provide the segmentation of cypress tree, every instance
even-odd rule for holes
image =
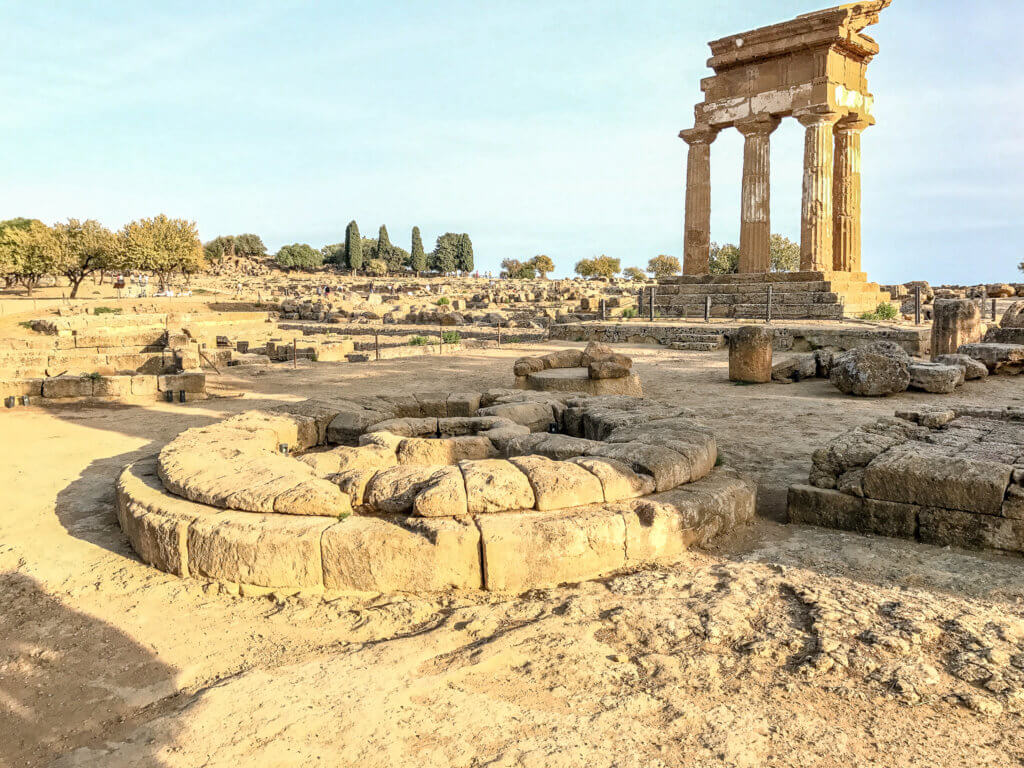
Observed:
[[[468,233],[463,233],[459,235],[458,250],[459,253],[458,258],[459,269],[466,273],[472,272],[474,268],[474,257],[472,244]]]
[[[435,268],[443,275],[451,273],[457,270],[459,265],[459,236],[452,233],[446,233],[437,239],[434,253],[435,263]]]
[[[348,225],[346,229],[345,250],[348,266],[353,272],[357,272],[363,265],[362,239],[356,222],[353,220]]]
[[[421,272],[426,270],[427,266],[427,258],[423,248],[420,231],[418,227],[413,227],[412,232],[412,240],[410,264],[412,269],[418,276]]]
[[[385,224],[380,226],[376,252],[376,258],[383,260],[390,263],[390,258],[391,245]]]

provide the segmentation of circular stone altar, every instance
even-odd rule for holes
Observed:
[[[518,390],[492,390],[485,393],[444,393],[300,402],[272,410],[252,410],[214,424],[181,432],[154,457],[126,467],[117,484],[117,510],[121,526],[141,560],[170,573],[236,584],[250,590],[290,588],[314,591],[429,591],[482,588],[510,592],[593,578],[628,567],[676,557],[686,548],[747,520],[754,514],[754,485],[731,470],[718,467],[715,437],[684,409],[621,396],[556,395]]]
[[[618,378],[595,379],[591,377],[588,369],[583,367],[550,369],[531,373],[524,377],[521,386],[531,390],[549,392],[577,392],[596,395],[616,395],[641,396],[642,392],[639,376],[633,372]]]

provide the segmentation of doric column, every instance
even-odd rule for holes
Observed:
[[[834,219],[833,244],[833,269],[837,271],[861,272],[861,133],[870,123],[866,120],[851,116],[835,124],[833,197]]]
[[[739,273],[770,272],[770,134],[779,126],[779,119],[762,115],[737,123],[736,128],[745,136],[741,206],[740,250]]]
[[[833,267],[833,208],[832,204],[833,182],[833,125],[841,115],[833,112],[803,112],[794,115],[805,128],[804,171],[803,175],[800,267],[802,271],[830,271]]]
[[[710,146],[717,134],[717,130],[706,126],[699,126],[692,129],[681,131],[679,135],[689,144],[686,182],[683,274],[707,274],[709,270],[710,228]]]

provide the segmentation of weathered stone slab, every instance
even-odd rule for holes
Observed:
[[[421,592],[455,589],[480,589],[483,585],[480,555],[480,533],[473,522],[451,519],[387,518],[352,516],[331,526],[323,532],[322,542],[323,581],[326,589],[381,592],[396,591]]]
[[[529,481],[524,473],[508,461],[497,459],[468,461],[460,462],[459,466],[465,480],[469,512],[474,514],[533,508],[535,504],[535,496]]]
[[[270,587],[321,587],[323,582],[320,541],[324,531],[336,522],[330,518],[235,512],[223,512],[218,515],[198,519],[189,526],[188,537],[189,571],[195,575],[242,584]]]
[[[488,590],[514,593],[533,588],[553,587],[561,583],[582,581],[610,573],[623,567],[625,563],[625,524],[620,514],[599,507],[593,511],[569,516],[553,512],[531,512],[508,515],[484,515],[477,518],[483,555],[484,584]]]
[[[600,480],[585,468],[568,462],[556,461],[540,456],[519,456],[509,460],[526,475],[534,492],[536,509],[541,511],[573,507],[604,502],[604,495]]]
[[[889,451],[872,460],[865,470],[863,487],[866,496],[875,499],[962,510],[998,515],[1012,471],[1012,466],[988,461],[979,461],[952,456],[922,455],[913,448],[905,449],[901,447]]]
[[[971,548],[989,548],[1012,552],[1024,552],[1024,520],[946,509],[927,508],[922,510],[920,516],[920,538],[922,542],[943,546],[953,546]]]
[[[171,391],[177,392],[184,391],[187,393],[196,394],[205,393],[206,385],[206,378],[205,373],[199,372],[184,372],[178,374],[164,375],[158,376],[158,388],[160,392]]]
[[[635,473],[626,463],[610,458],[588,457],[581,456],[567,459],[571,463],[578,464],[596,476],[601,484],[605,502],[615,502],[655,493],[655,479],[648,475]]]
[[[92,378],[85,376],[58,376],[44,379],[42,385],[42,397],[49,398],[92,397],[94,383]]]
[[[957,352],[968,356],[984,364],[990,373],[1002,375],[1019,375],[1024,369],[1024,345],[991,343],[971,343],[960,345]]]
[[[917,520],[921,507],[914,504],[903,504],[856,497],[838,491],[794,484],[788,490],[788,512],[790,522],[799,523],[900,538],[916,538]]]

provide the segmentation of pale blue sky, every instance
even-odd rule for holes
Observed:
[[[370,236],[385,222],[393,241],[408,247],[410,227],[419,224],[428,248],[444,230],[471,232],[480,269],[496,269],[503,258],[548,253],[564,273],[580,258],[606,253],[638,266],[659,253],[681,254],[685,146],[676,133],[691,124],[711,40],[825,6],[812,0],[677,0],[486,2],[147,2],[1,2],[0,217],[97,218],[111,227],[160,212],[197,220],[202,238],[253,230],[273,249],[294,240],[319,245],[340,240],[351,218]],[[1024,6],[1019,0],[896,0],[870,31],[883,49],[868,71],[878,122],[863,137],[864,263],[872,279],[885,282],[924,278],[936,283],[1017,280],[1024,239],[1024,72],[1018,63]],[[773,136],[773,229],[798,239],[802,137],[800,125],[789,119]],[[738,240],[742,137],[728,130],[713,144],[713,239]]]

